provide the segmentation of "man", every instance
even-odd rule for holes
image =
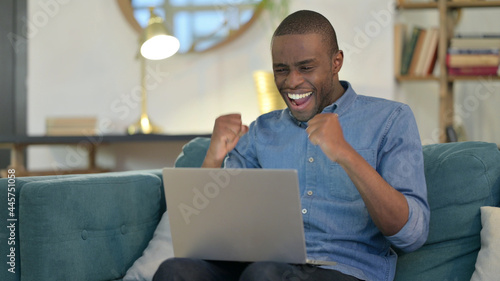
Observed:
[[[393,280],[397,257],[390,245],[405,251],[411,251],[420,247],[427,238],[429,216],[420,139],[413,115],[408,106],[392,101],[357,95],[348,82],[339,80],[338,74],[343,64],[343,53],[338,47],[335,31],[328,20],[318,13],[310,11],[299,11],[288,16],[275,31],[272,41],[272,60],[276,84],[288,108],[262,115],[248,127],[243,125],[239,114],[230,114],[217,118],[203,167],[220,167],[227,155],[225,166],[232,168],[269,168],[296,169],[299,174],[299,183],[308,257],[312,259],[335,261],[338,265],[318,267],[267,262],[249,264],[181,259],[169,259],[161,265],[154,280]]]

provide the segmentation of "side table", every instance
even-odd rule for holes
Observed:
[[[165,142],[174,141],[188,141],[196,137],[210,137],[210,135],[169,135],[147,134],[139,134],[135,135],[105,135],[83,136],[0,136],[0,148],[5,148],[10,149],[11,153],[10,160],[10,164],[6,169],[0,170],[0,177],[7,177],[7,169],[15,169],[17,177],[26,176],[33,176],[63,174],[80,174],[106,172],[107,170],[100,168],[96,165],[96,154],[99,146],[104,144],[121,143]],[[27,147],[32,145],[77,145],[87,150],[88,154],[88,164],[87,169],[60,171],[30,171],[26,169],[25,158],[25,151]]]

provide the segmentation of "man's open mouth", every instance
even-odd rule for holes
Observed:
[[[310,97],[312,96],[312,92],[309,92],[301,94],[296,94],[288,93],[287,96],[292,104],[296,106],[299,106],[307,102]]]

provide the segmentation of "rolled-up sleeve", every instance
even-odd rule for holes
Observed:
[[[395,235],[386,237],[393,245],[402,250],[406,252],[410,252],[416,250],[424,244],[427,238],[429,229],[428,228],[429,215],[428,208],[412,198],[407,197],[407,200],[409,208],[409,216],[408,221],[402,229]]]
[[[428,236],[430,212],[427,200],[427,190],[424,172],[422,147],[418,131],[416,122],[410,108],[405,105],[403,105],[395,111],[389,120],[386,127],[386,134],[384,140],[379,150],[379,161],[377,166],[377,170],[386,181],[394,188],[400,192],[405,196],[408,203],[409,211],[408,221],[400,231],[394,235],[386,237],[394,246],[406,252],[414,251],[424,244]]]

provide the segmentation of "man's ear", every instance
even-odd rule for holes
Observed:
[[[333,71],[334,73],[338,73],[342,67],[343,63],[344,56],[342,50],[339,50],[333,55],[332,60]]]

